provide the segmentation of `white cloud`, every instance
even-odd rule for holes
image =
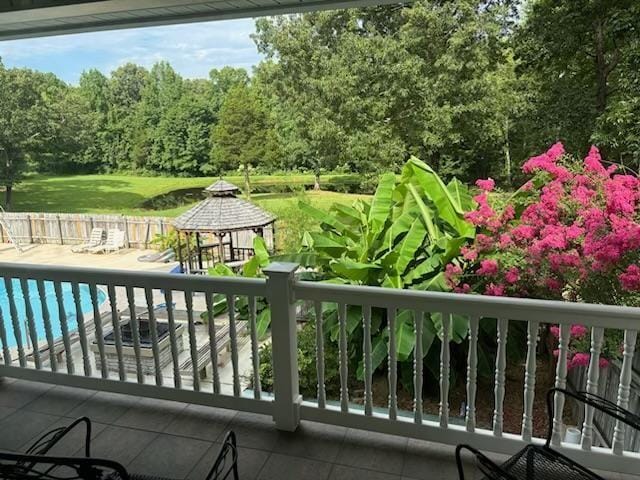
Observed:
[[[88,33],[51,37],[0,42],[0,55],[8,64],[36,68],[53,63],[52,70],[74,81],[85,68],[97,68],[106,73],[129,61],[148,66],[159,60],[167,60],[185,77],[206,77],[209,70],[227,65],[249,68],[258,62],[260,57],[250,35],[254,30],[253,19],[238,20],[222,21]],[[74,73],[68,72],[70,63],[74,65]]]

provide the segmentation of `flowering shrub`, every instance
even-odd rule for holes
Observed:
[[[581,366],[588,366],[590,359],[590,340],[589,329],[582,325],[571,325],[570,332],[569,348],[567,360],[567,368],[570,369]],[[607,330],[605,335],[599,360],[599,365],[602,369],[608,366],[611,358],[619,358],[621,353],[622,332],[615,330]],[[557,343],[560,335],[560,330],[559,326],[552,326],[549,330]],[[555,349],[552,354],[557,358],[559,354],[559,349]]]
[[[532,177],[505,202],[493,194],[494,182],[490,179],[475,182],[481,192],[474,198],[478,207],[466,215],[466,219],[475,225],[479,231],[472,245],[462,249],[463,262],[446,269],[445,274],[449,286],[458,292],[479,291],[488,295],[503,295],[636,306],[640,304],[640,217],[637,206],[640,201],[640,181],[637,175],[620,171],[617,165],[605,166],[596,147],[592,147],[582,162],[566,154],[562,143],[556,143],[547,152],[529,159],[521,169]],[[588,336],[579,327],[574,325],[571,343],[573,351],[571,365],[575,366],[588,361]],[[620,355],[615,347],[604,353],[610,357]]]

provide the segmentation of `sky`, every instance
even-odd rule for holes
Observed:
[[[95,68],[107,74],[124,63],[131,62],[148,67],[159,60],[166,60],[183,76],[189,78],[207,77],[211,69],[226,66],[243,67],[251,71],[251,67],[257,64],[261,58],[250,36],[254,31],[254,21],[250,19],[221,21],[87,33],[30,39],[0,41],[0,57],[6,67],[25,67],[46,72],[52,72],[67,82],[76,85],[83,70]]]

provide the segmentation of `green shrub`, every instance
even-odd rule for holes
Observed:
[[[309,321],[298,331],[298,360],[300,393],[306,398],[317,398],[316,344],[315,321]],[[337,345],[325,335],[325,385],[328,398],[338,398],[340,389],[339,368],[339,357]],[[263,345],[260,349],[260,361],[259,372],[263,391],[273,392],[272,347],[271,343]]]

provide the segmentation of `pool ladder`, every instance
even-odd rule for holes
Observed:
[[[4,208],[0,205],[0,213],[2,214],[0,217],[0,226],[5,230],[10,241],[19,253],[23,253],[23,249],[15,236],[12,231],[9,225],[5,220],[4,216],[6,212],[5,212]]]

